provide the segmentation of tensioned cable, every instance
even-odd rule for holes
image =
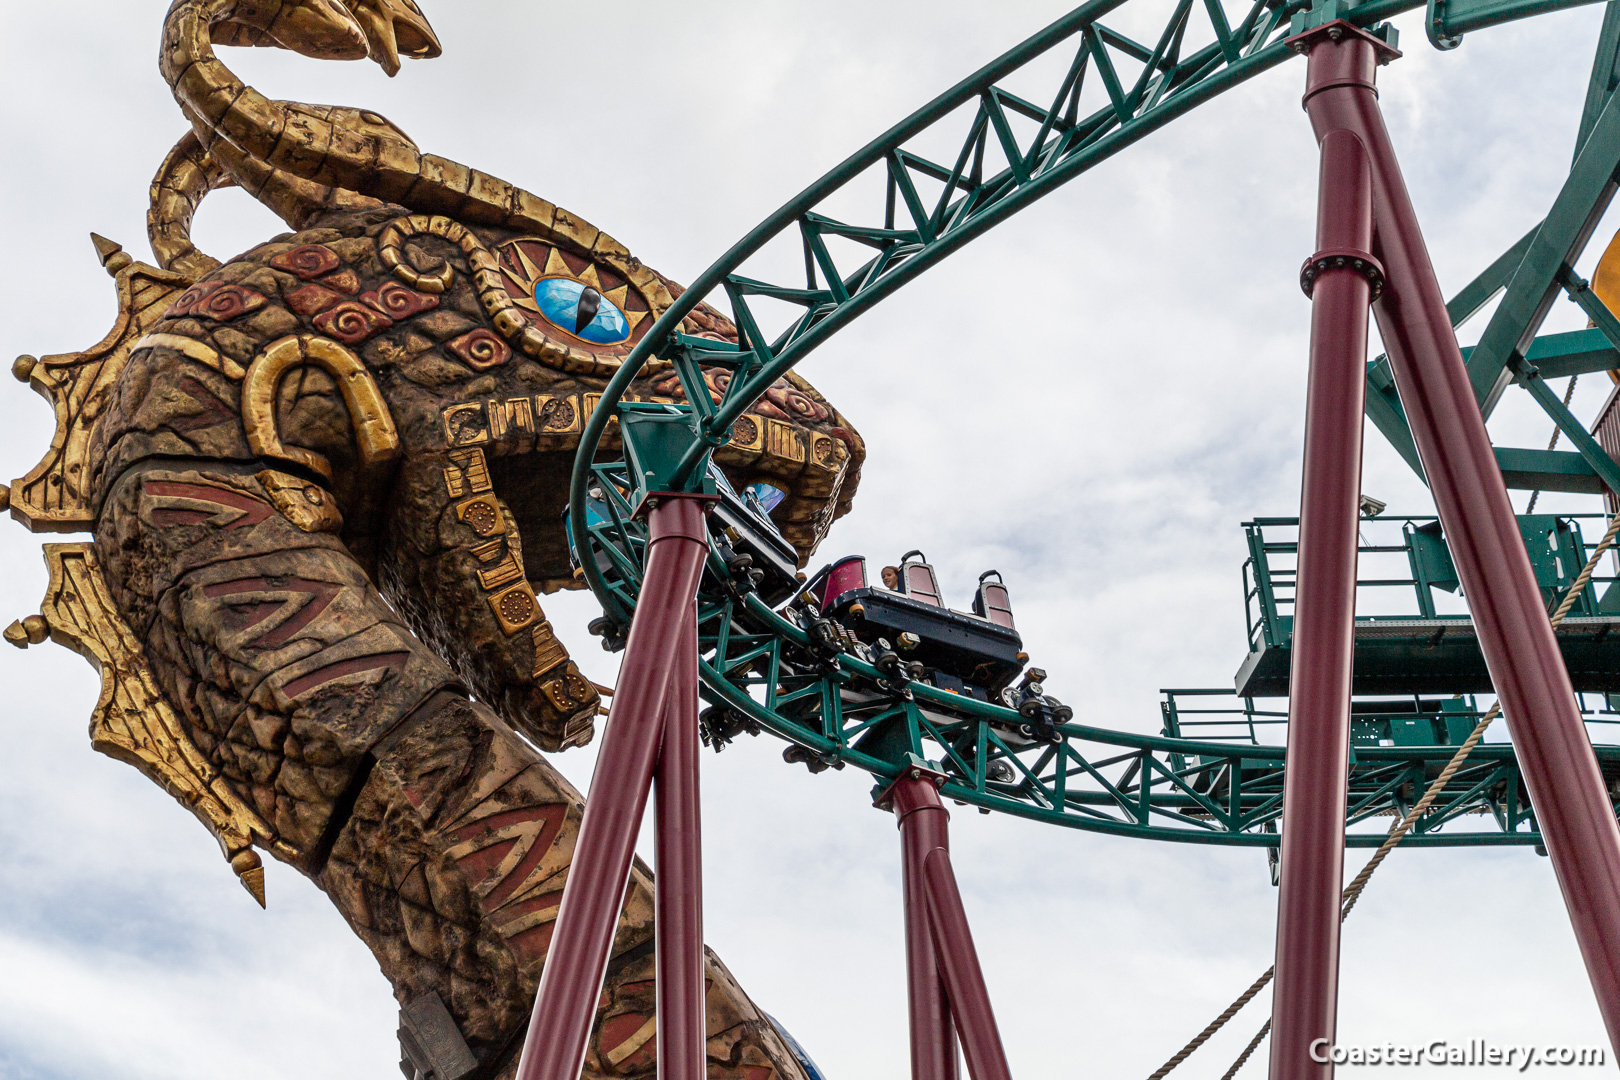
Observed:
[[[1493,704],[1421,798],[1393,828],[1373,856],[1343,892],[1341,902],[1341,923],[1348,916],[1376,870],[1434,803],[1481,740],[1491,724],[1501,713],[1500,701]],[[1275,970],[1274,964],[1213,1021],[1153,1074],[1148,1080],[1161,1080],[1216,1033],[1272,980]],[[1560,626],[1589,582],[1601,558],[1620,534],[1620,514],[1617,515],[1550,620],[1554,631]],[[1268,1020],[1221,1080],[1230,1080],[1248,1059],[1269,1031],[1272,1023]]]
[[[1247,1061],[1264,1039],[1271,1029],[1272,1022],[1269,1018],[1238,1058],[1223,1076],[1221,1080],[1231,1080]]]

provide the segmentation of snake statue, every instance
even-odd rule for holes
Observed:
[[[581,218],[494,177],[422,151],[395,126],[371,111],[270,100],[233,76],[213,46],[275,46],[324,60],[374,59],[392,76],[403,57],[436,57],[440,43],[412,0],[176,0],[165,18],[160,68],[191,127],[153,181],[149,225],[155,267],[95,238],[119,292],[120,319],[104,341],[84,352],[19,360],[13,371],[54,404],[58,431],[45,460],[0,495],[31,530],[93,533],[93,542],[46,545],[51,581],[42,610],[4,632],[19,647],[51,638],[91,658],[103,675],[91,742],[162,784],[211,829],[243,884],[264,904],[263,850],[299,869],[325,892],[372,951],[400,1002],[405,1075],[445,1080],[513,1075],[582,815],[582,797],[538,754],[586,744],[603,708],[545,619],[536,595],[579,586],[562,526],[572,455],[605,382],[680,289]],[[865,446],[843,417],[803,380],[789,375],[744,416],[716,458],[737,490],[770,488],[776,522],[804,561],[854,496]],[[584,1074],[592,1078],[654,1075],[652,875],[638,863],[632,875]],[[709,954],[709,1076],[742,1080],[806,1076],[788,1041]],[[191,244],[191,217],[211,189],[240,186],[294,229],[222,264]],[[669,364],[655,362],[629,396],[647,402],[685,399]],[[735,342],[736,329],[712,308],[698,309],[684,331]],[[727,375],[707,374],[717,397]]]

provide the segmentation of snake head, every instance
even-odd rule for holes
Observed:
[[[230,17],[215,27],[214,41],[226,44],[275,44],[314,59],[341,60],[365,59],[369,54],[367,35],[341,0],[296,0],[278,5],[251,3],[240,4]],[[234,36],[237,31],[248,35],[245,39]]]
[[[392,78],[399,70],[401,56],[417,59],[432,59],[442,54],[441,46],[431,26],[413,0],[345,0],[348,8],[364,32],[370,55]]]

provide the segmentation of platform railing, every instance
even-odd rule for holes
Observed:
[[[1357,748],[1461,745],[1486,710],[1473,694],[1449,696],[1427,694],[1353,698],[1351,744]],[[1285,741],[1289,714],[1285,708],[1260,706],[1253,696],[1240,696],[1228,688],[1175,688],[1161,690],[1161,736],[1207,743],[1246,743],[1257,746],[1280,745]],[[1620,714],[1607,694],[1576,693],[1593,744],[1620,745]]]
[[[1357,603],[1358,621],[1390,619],[1468,620],[1448,550],[1435,516],[1386,516],[1362,519]],[[1265,517],[1243,522],[1248,555],[1241,568],[1249,649],[1288,644],[1292,632],[1298,517]],[[1549,611],[1560,603],[1587,560],[1589,550],[1582,523],[1590,523],[1600,534],[1608,523],[1602,514],[1560,514],[1519,516],[1520,524]],[[1572,617],[1620,614],[1620,589],[1612,588],[1619,577],[1610,563],[1600,566],[1572,610]],[[1404,574],[1389,565],[1398,559],[1404,563]]]

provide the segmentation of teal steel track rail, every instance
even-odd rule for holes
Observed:
[[[1177,710],[1177,696],[1212,692],[1169,691],[1160,735],[1118,731],[1081,723],[1058,723],[1050,734],[1036,733],[1015,709],[884,671],[869,649],[819,633],[813,607],[792,600],[774,609],[729,569],[720,548],[713,546],[698,600],[699,646],[706,739],[719,748],[742,733],[770,733],[794,745],[787,756],[816,770],[854,765],[886,785],[919,757],[932,761],[948,777],[941,794],[962,804],[1046,823],[1118,836],[1228,846],[1277,846],[1285,747],[1256,742],[1254,725],[1282,723],[1277,713],[1261,714],[1248,700],[1242,708]],[[1352,827],[1407,811],[1482,716],[1469,698],[1427,702],[1409,698],[1359,704],[1358,723],[1403,734],[1386,745],[1364,737],[1353,750],[1347,845],[1376,847],[1385,834]],[[1510,744],[1479,746],[1438,803],[1403,843],[1419,847],[1540,844],[1540,839]],[[592,517],[586,565],[605,565],[604,577],[619,603],[633,604],[643,566],[646,536],[625,493],[634,487],[623,465],[597,465],[597,500],[606,510]],[[1620,780],[1620,745],[1597,746],[1604,773]],[[1223,734],[1187,739],[1181,725],[1191,728],[1223,727]],[[1613,714],[1600,708],[1588,722],[1613,725]],[[1211,714],[1231,716],[1230,724],[1210,724]]]
[[[735,375],[717,407],[706,392],[687,395],[699,412],[699,440],[682,464],[690,472],[704,451],[727,442],[731,425],[773,382],[844,326],[951,253],[1072,179],[1209,100],[1288,59],[1290,24],[1337,16],[1365,28],[1422,5],[1421,0],[1376,0],[1346,9],[1340,0],[1254,0],[1242,20],[1230,24],[1221,0],[1180,0],[1151,47],[1113,30],[1101,22],[1130,0],[1091,0],[977,71],[878,137],[796,196],[730,248],[660,318],[617,371],[584,432],[570,492],[575,546],[584,544],[584,510],[590,463],[625,391],[656,353],[675,360],[690,391],[703,364],[732,368]],[[1585,3],[1591,0],[1493,0],[1487,3],[1450,3],[1440,9],[1444,36]],[[740,272],[751,257],[788,230],[798,230],[804,251],[805,282],[769,282]],[[817,209],[869,170],[880,167],[887,172],[883,205],[865,225],[842,221]],[[997,85],[1067,43],[1075,51],[1047,106],[1033,103]],[[741,337],[738,349],[679,334],[681,322],[716,290],[724,292]],[[766,297],[802,306],[803,314],[775,337],[767,339],[748,297]],[[905,149],[918,136],[947,133],[965,129],[957,157],[948,165]],[[840,265],[827,237],[856,242],[877,253],[857,266]],[[1181,47],[1195,19],[1214,41],[1183,57]],[[1089,81],[1103,88],[1103,106],[1081,116],[1079,104]],[[594,568],[586,566],[587,583],[604,602],[609,596]],[[1013,118],[1036,128],[1033,137],[1018,138]],[[943,187],[927,201],[921,193],[929,183]],[[624,621],[629,612],[610,607],[608,615]],[[971,119],[955,115],[976,102]]]
[[[1103,24],[1130,0],[1091,0],[968,77],[880,136],[789,201],[712,264],[659,319],[610,380],[582,435],[570,492],[569,532],[586,581],[612,624],[630,624],[644,544],[622,492],[631,488],[622,463],[599,461],[601,442],[627,391],[655,355],[673,361],[693,409],[694,440],[666,480],[687,484],[711,450],[729,440],[733,422],[773,383],[841,328],[957,249],[1150,133],[1290,57],[1289,33],[1338,17],[1367,29],[1425,0],[1376,0],[1352,7],[1335,0],[1253,0],[1234,25],[1220,0],[1180,0],[1149,45]],[[813,766],[856,765],[883,782],[896,776],[911,754],[936,759],[950,775],[942,794],[978,808],[1103,833],[1198,843],[1275,847],[1283,748],[1143,735],[1062,723],[1053,742],[1029,740],[1014,709],[886,675],[860,656],[816,644],[792,612],[777,612],[727,578],[716,551],[710,561],[715,581],[699,599],[704,697],[748,730],[767,730],[797,745]],[[1448,795],[1406,842],[1414,846],[1539,843],[1509,746],[1482,746]],[[1381,747],[1360,750],[1349,820],[1399,812],[1453,752],[1447,747]],[[1462,33],[1592,0],[1459,0],[1431,6],[1431,40],[1452,44]],[[804,282],[771,281],[742,271],[771,241],[796,232],[803,254]],[[737,345],[683,335],[682,320],[720,291],[740,332]],[[882,172],[884,198],[864,224],[840,220],[824,207],[873,169]],[[1066,72],[1039,105],[1000,85],[1060,48]],[[751,298],[787,302],[801,313],[769,335]],[[917,139],[953,136],[960,152],[948,163],[908,149]],[[725,395],[715,403],[703,385],[706,365],[733,373]],[[597,483],[608,493],[609,517],[592,519],[587,492]],[[1496,823],[1484,831],[1438,830],[1465,815]],[[1375,846],[1380,832],[1351,833],[1349,846]],[[1191,30],[1211,42],[1182,55]],[[1101,105],[1081,113],[1088,86]]]

